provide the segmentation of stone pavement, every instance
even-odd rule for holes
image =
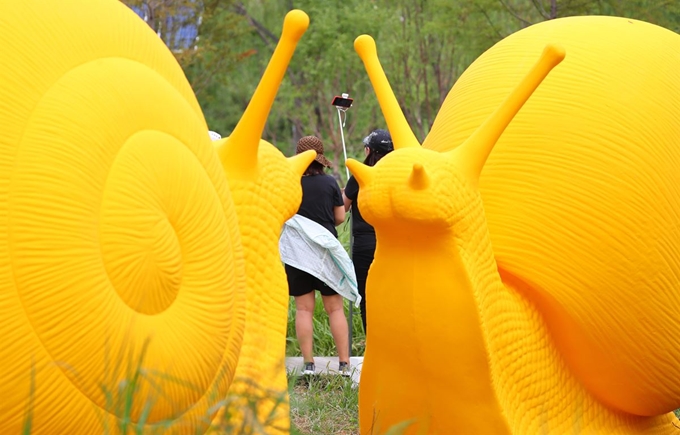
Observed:
[[[315,370],[317,374],[332,374],[339,375],[339,370],[338,357],[323,357],[315,356]],[[350,371],[351,377],[355,386],[359,384],[361,369],[363,362],[363,356],[358,357],[350,357]],[[286,370],[288,374],[295,373],[300,374],[303,369],[303,361],[302,357],[286,357]]]

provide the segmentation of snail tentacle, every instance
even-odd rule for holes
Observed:
[[[453,151],[456,160],[460,161],[462,171],[466,172],[471,180],[477,183],[483,167],[494,146],[503,132],[522,107],[554,67],[558,65],[565,57],[565,50],[559,46],[549,44],[544,49],[538,61],[502,103],[466,141]]]
[[[281,83],[298,42],[309,26],[309,17],[302,10],[292,10],[285,16],[282,34],[268,65],[243,115],[231,134],[226,140],[224,145],[219,148],[220,157],[224,168],[234,175],[251,176],[256,165],[260,139],[273,103]]]
[[[420,144],[409,125],[390,86],[389,82],[379,61],[375,42],[371,36],[367,35],[361,35],[355,39],[354,45],[355,49],[365,66],[367,73],[377,96],[380,106],[393,139],[395,149],[414,147],[420,147]]]

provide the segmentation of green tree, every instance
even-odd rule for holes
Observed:
[[[310,28],[301,40],[271,113],[265,135],[287,153],[292,153],[296,139],[307,134],[314,134],[322,138],[335,162],[343,162],[338,114],[329,102],[334,95],[346,92],[356,101],[348,112],[345,133],[350,155],[360,157],[362,150],[360,139],[373,129],[386,127],[380,108],[362,63],[353,48],[354,39],[361,34],[369,34],[376,40],[379,57],[408,121],[422,141],[429,130],[439,107],[458,76],[476,56],[498,39],[483,12],[475,2],[456,4],[443,0],[429,2],[420,0],[382,1],[333,0],[325,2],[297,1],[294,5],[310,15]],[[272,35],[279,35],[283,15],[293,3],[252,1],[244,3],[243,10],[262,41],[250,43],[259,46],[263,56],[253,56],[240,65],[239,70],[252,79],[261,75],[275,43]],[[248,99],[242,92],[253,92],[256,82],[239,87],[238,96],[231,103],[242,104]]]
[[[354,0],[330,0],[325,2],[305,1],[295,2],[295,7],[304,10],[310,17],[310,26],[298,46],[271,112],[265,132],[265,138],[275,143],[288,154],[292,154],[296,140],[305,135],[315,135],[323,139],[329,158],[338,163],[343,162],[341,137],[337,111],[330,103],[333,96],[345,92],[355,99],[353,107],[348,111],[344,130],[346,140],[355,155],[360,148],[359,141],[371,128],[384,127],[384,122],[362,63],[353,48],[354,39],[362,33],[370,33],[375,38],[380,32],[384,11],[369,2]],[[247,102],[246,94],[251,94],[270,57],[281,30],[283,17],[292,5],[278,3],[278,7],[272,7],[274,2],[254,2],[243,4],[242,11],[257,31],[259,53],[241,64],[239,68],[251,83],[243,86],[231,103]]]
[[[503,38],[523,28],[545,20],[576,15],[615,15],[644,20],[678,32],[680,28],[680,3],[675,0],[460,0],[453,2],[446,0],[285,0],[123,0],[128,4],[147,11],[147,21],[172,49],[178,20],[168,22],[167,17],[183,17],[197,25],[198,39],[192,47],[173,50],[196,93],[211,128],[227,136],[240,118],[253,93],[278,41],[285,13],[294,8],[303,9],[310,17],[310,27],[299,43],[271,111],[263,136],[290,156],[297,140],[303,135],[312,134],[322,137],[330,159],[339,164],[338,173],[344,175],[342,149],[337,111],[329,104],[333,96],[347,91],[355,101],[348,113],[344,131],[349,156],[362,156],[361,138],[373,129],[386,126],[371,85],[361,62],[353,47],[354,38],[367,33],[376,40],[379,58],[407,120],[421,141],[427,135],[441,104],[459,76],[481,53]]]
[[[252,48],[240,49],[236,41],[240,41],[250,29],[244,18],[236,12],[236,2],[232,0],[122,0],[123,3],[134,9],[160,37],[171,50],[184,71],[198,99],[207,115],[217,106],[214,97],[224,87],[229,85],[229,77],[238,63],[255,52]],[[190,40],[184,37],[186,33],[195,33],[195,37]]]
[[[392,9],[387,24],[390,31],[385,31],[379,41],[382,61],[396,96],[407,119],[417,137],[422,141],[430,130],[439,108],[458,77],[475,58],[500,38],[499,34],[490,26],[482,4],[489,10],[495,6],[492,2],[476,1],[451,2],[446,0],[403,0],[391,1],[383,0],[383,7]]]
[[[562,17],[584,15],[601,15],[618,16],[637,19],[661,26],[677,32],[680,28],[680,4],[674,0],[498,0],[509,14],[523,27],[543,21]]]

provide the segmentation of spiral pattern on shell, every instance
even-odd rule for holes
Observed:
[[[29,406],[35,433],[95,434],[127,418],[151,428],[174,423],[179,433],[195,433],[210,424],[211,407],[227,392],[238,357],[244,318],[244,266],[236,215],[224,173],[208,136],[206,123],[193,93],[178,63],[152,30],[120,1],[74,0],[63,2],[26,1],[0,4],[0,52],[4,66],[0,71],[0,243],[0,338],[0,433],[19,433]],[[118,406],[122,390],[133,396],[132,407]]]

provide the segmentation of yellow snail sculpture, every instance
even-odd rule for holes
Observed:
[[[299,9],[287,13],[281,38],[260,83],[243,116],[231,135],[217,142],[216,147],[223,165],[235,203],[246,263],[246,320],[241,353],[223,417],[229,427],[247,433],[288,434],[290,423],[285,366],[285,354],[289,295],[285,272],[279,256],[279,236],[284,223],[296,213],[302,198],[300,178],[317,154],[310,150],[287,159],[275,146],[260,140],[270,109],[298,41],[308,27],[309,17]]]
[[[375,90],[396,147],[373,168],[349,160],[348,166],[359,182],[362,214],[376,228],[377,250],[367,283],[370,327],[360,389],[361,434],[379,433],[401,422],[412,423],[406,433],[459,434],[678,434],[680,424],[671,411],[680,406],[680,318],[674,308],[680,298],[680,35],[647,23],[617,17],[575,17],[549,21],[517,32],[492,47],[470,66],[450,91],[422,148],[409,128],[381,68],[372,38],[363,35],[354,42]],[[547,47],[541,60],[532,68],[545,45],[559,43],[567,57],[548,74],[562,56],[561,49]]]
[[[300,175],[313,156],[302,155],[288,161],[259,138],[266,113],[272,99],[296,42],[306,29],[307,17],[299,11],[292,12],[282,39],[283,50],[272,59],[274,76],[266,78],[236,131],[216,153],[198,102],[174,57],[150,28],[122,3],[113,0],[25,1],[0,3],[0,196],[0,397],[0,433],[19,433],[28,426],[33,434],[127,433],[132,427],[144,433],[205,433],[227,397],[234,375],[239,360],[246,316],[246,291],[263,291],[263,298],[285,292],[285,282],[251,281],[258,266],[265,273],[280,265],[263,245],[261,261],[253,263],[258,241],[277,237],[284,219],[293,214],[300,201]],[[248,217],[246,185],[261,193],[265,182],[281,188],[286,195],[270,205],[270,215]],[[284,354],[283,345],[265,349],[267,363],[279,358],[282,365],[269,386],[280,388]],[[287,310],[271,308],[259,322],[278,330],[285,321]],[[287,430],[287,416],[277,415],[277,424]]]

